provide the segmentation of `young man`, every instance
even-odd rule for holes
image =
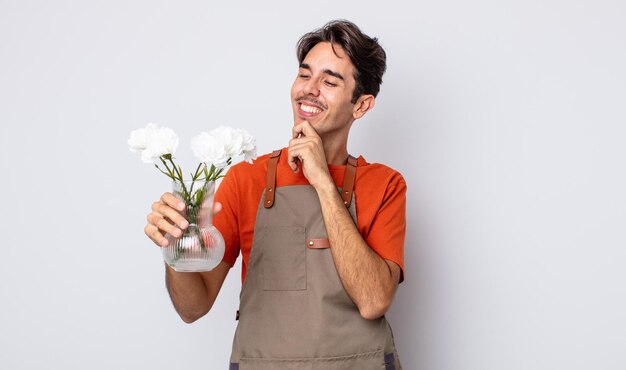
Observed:
[[[260,157],[251,165],[244,162],[232,167],[217,191],[214,223],[224,236],[227,251],[223,261],[212,271],[204,273],[177,273],[166,265],[166,280],[169,293],[178,313],[185,322],[193,322],[209,311],[229,270],[241,251],[243,260],[241,302],[231,358],[231,369],[285,369],[397,369],[400,365],[389,325],[384,318],[402,276],[405,227],[405,204],[406,184],[399,173],[383,165],[367,163],[363,157],[355,158],[348,155],[347,142],[351,124],[373,108],[386,66],[386,54],[376,40],[365,35],[352,22],[334,21],[300,38],[297,50],[299,70],[291,90],[294,123],[288,147]],[[166,246],[165,232],[177,236],[189,224],[178,212],[179,201],[169,192],[153,205],[145,232],[157,245]]]

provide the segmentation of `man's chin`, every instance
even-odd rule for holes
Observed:
[[[306,121],[307,122],[314,126],[319,125],[319,124],[322,120],[321,121],[321,117],[317,116],[313,117],[305,117],[297,116],[297,117],[294,121],[294,125],[297,125],[302,123]]]

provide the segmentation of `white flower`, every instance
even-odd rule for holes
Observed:
[[[244,160],[249,163],[252,163],[252,159],[256,159],[257,155],[256,141],[254,137],[247,131],[242,129],[238,129],[242,138],[241,152],[244,156]]]
[[[241,147],[243,138],[241,134],[238,130],[229,127],[221,126],[209,131],[209,135],[215,136],[219,142],[223,144],[227,152],[229,157],[235,157],[241,154]]]
[[[141,158],[143,162],[150,163],[156,163],[161,156],[168,154],[174,154],[178,146],[179,140],[173,130],[165,127],[159,127],[159,125],[154,123],[149,123],[146,127],[132,131],[128,140],[130,150],[134,152],[141,151]]]
[[[252,150],[244,152],[244,160],[249,163],[252,164],[254,159],[258,158],[257,157],[257,152],[256,147],[252,149]]]
[[[156,125],[154,123],[150,123],[144,128],[138,129],[131,131],[128,141],[129,146],[131,151],[134,152],[140,151],[145,149],[147,145],[148,139],[148,131],[154,130]]]
[[[245,130],[221,126],[208,132],[203,132],[191,139],[191,147],[194,154],[200,161],[206,164],[215,166],[218,170],[207,172],[208,167],[198,166],[195,174],[191,177],[197,180],[204,170],[206,176],[205,181],[212,181],[224,177],[223,172],[227,166],[231,163],[233,158],[242,156],[246,162],[251,163],[257,156],[256,142],[253,136]],[[148,163],[154,163],[160,171],[175,181],[183,181],[182,171],[173,161],[173,155],[178,145],[179,139],[172,130],[154,123],[149,123],[146,127],[132,131],[128,140],[130,150],[134,152],[140,151],[142,160]],[[173,167],[165,165],[165,169],[160,168],[157,163],[162,160],[166,160],[171,163]]]
[[[230,156],[229,155],[225,145],[216,135],[205,132],[202,133],[192,138],[191,143],[191,147],[194,154],[201,162],[210,163],[219,168],[225,167]]]
[[[257,157],[256,148],[256,142],[250,133],[244,130],[231,128],[229,127],[221,126],[208,132],[204,132],[192,139],[192,149],[195,155],[203,162],[211,163],[220,168],[225,167],[229,158],[237,157],[244,154],[244,160],[250,163]]]

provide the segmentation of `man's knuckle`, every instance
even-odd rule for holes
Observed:
[[[164,220],[163,221],[162,230],[166,232],[169,232],[173,230],[174,228],[174,227],[171,223]]]
[[[183,216],[181,214],[174,210],[170,210],[170,212],[167,216],[168,219],[174,221],[174,222],[178,222],[179,220],[183,219]]]
[[[162,237],[162,236],[158,229],[156,229],[152,231],[151,235],[152,239],[158,242]]]

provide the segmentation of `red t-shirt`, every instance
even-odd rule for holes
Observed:
[[[357,168],[354,189],[354,195],[358,229],[367,244],[380,256],[396,263],[404,270],[404,246],[406,223],[405,213],[406,203],[406,184],[400,173],[382,164],[368,164],[361,155],[357,160]],[[253,164],[242,162],[229,169],[215,195],[215,200],[222,203],[223,209],[214,219],[214,224],[224,237],[226,248],[224,261],[233,266],[240,252],[243,258],[242,273],[242,283],[245,279],[252,245],[257,210],[265,187],[269,153],[256,159]],[[277,168],[276,187],[295,185],[307,185],[308,183],[302,172],[294,173],[287,163],[287,149],[283,149]],[[342,185],[346,166],[328,165],[330,173],[338,188]]]

